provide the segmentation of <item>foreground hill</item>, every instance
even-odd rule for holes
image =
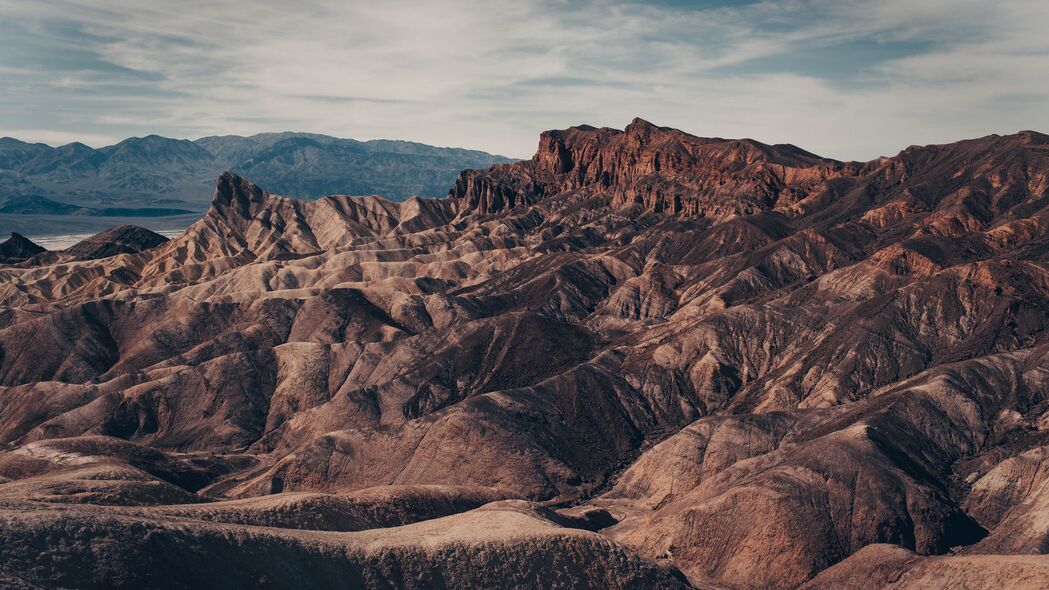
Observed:
[[[36,244],[24,236],[13,232],[9,238],[0,244],[0,263],[15,263],[23,261],[30,258],[35,255],[45,252],[44,248]]]
[[[58,585],[89,579],[97,586],[200,585],[205,577],[229,585],[326,585],[337,576],[365,587],[466,587],[498,584],[576,587],[678,587],[722,588],[925,587],[939,578],[958,588],[1045,587],[1049,536],[1049,363],[1046,358],[1049,317],[1049,137],[1033,132],[906,149],[897,156],[860,164],[823,159],[793,146],[698,137],[637,120],[622,130],[581,127],[544,133],[532,160],[462,172],[447,198],[406,200],[336,196],[305,202],[276,196],[232,172],[220,176],[208,212],[178,238],[108,257],[0,267],[0,482],[3,546],[39,546],[42,551],[5,553],[0,572],[21,585]],[[211,554],[204,573],[173,569],[156,555]],[[137,546],[144,532],[156,546]]]
[[[207,188],[221,171],[230,169],[245,173],[280,194],[304,198],[333,193],[380,194],[397,201],[416,195],[438,196],[444,193],[462,168],[484,167],[507,159],[477,151],[435,147],[409,142],[378,140],[365,142],[304,133],[270,133],[251,136],[212,136],[193,141],[171,139],[154,135],[128,139],[112,146],[94,149],[77,142],[55,148],[42,144],[30,144],[10,137],[0,138],[0,213],[145,217],[173,215],[206,209]]]

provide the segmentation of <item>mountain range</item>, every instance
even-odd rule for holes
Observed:
[[[16,237],[8,250],[25,253],[0,269],[0,578],[8,587],[589,588],[1042,588],[1049,582],[1049,184],[1049,136],[1031,131],[905,149],[895,156],[859,163],[822,158],[792,145],[696,136],[636,119],[622,130],[587,126],[544,132],[532,159],[461,171],[443,199],[330,196],[306,201],[278,196],[234,171],[219,175],[206,213],[182,234],[169,240],[124,227],[68,250],[40,253]]]
[[[202,211],[208,206],[208,189],[220,172],[231,169],[266,183],[277,193],[306,199],[325,194],[377,194],[398,201],[413,196],[442,196],[463,168],[484,167],[509,159],[471,150],[435,147],[410,142],[385,140],[359,141],[306,133],[270,133],[245,137],[232,135],[205,137],[194,141],[171,139],[155,135],[128,139],[112,146],[95,149],[78,142],[54,148],[40,143],[28,143],[9,137],[0,138],[0,213],[21,214],[130,216],[150,217]]]

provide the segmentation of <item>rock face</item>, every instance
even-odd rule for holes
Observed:
[[[233,172],[220,176],[208,212],[181,236],[150,246],[127,228],[92,241],[115,249],[0,267],[0,547],[41,546],[41,551],[2,554],[0,580],[9,585],[193,586],[209,575],[226,585],[327,586],[338,577],[365,587],[495,586],[769,588],[1046,586],[1045,553],[1049,540],[1049,137],[1032,132],[907,149],[894,157],[856,164],[823,159],[792,146],[701,138],[636,120],[623,131],[585,127],[544,133],[532,160],[461,173],[448,198],[392,202],[376,197],[328,196],[312,202],[279,197]],[[166,555],[212,554],[203,574],[171,570]],[[146,532],[155,546],[134,544]]]
[[[6,260],[7,264],[17,264],[22,268],[49,267],[65,262],[96,260],[118,256],[124,254],[135,254],[158,246],[168,241],[167,238],[148,229],[132,225],[121,225],[98,233],[79,242],[63,250],[47,251],[16,233],[9,242],[19,239],[21,244],[28,243],[29,245],[14,246],[22,253],[33,253],[29,256],[13,257]]]
[[[95,235],[68,248],[65,253],[78,260],[89,260],[105,258],[122,254],[129,254],[141,252],[160,245],[168,241],[165,237],[144,228],[131,225],[122,225]]]
[[[640,205],[643,210],[721,219],[791,204],[823,182],[856,168],[820,158],[792,145],[771,146],[750,140],[700,139],[677,130],[657,126],[637,118],[623,130],[583,126],[561,131],[547,131],[541,135],[539,148],[532,160],[495,167],[488,171],[464,171],[449,194],[469,209],[486,214],[545,196],[577,190],[595,190],[612,196],[612,206]]]
[[[11,237],[0,244],[0,263],[4,263],[19,262],[46,251],[44,248],[34,243],[27,238],[17,233],[12,232]]]

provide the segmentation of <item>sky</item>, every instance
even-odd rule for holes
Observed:
[[[710,137],[749,137],[769,143],[792,143],[829,158],[865,160],[895,153],[908,146],[1031,129],[1049,131],[1049,3],[1045,0],[819,0],[622,2],[605,0],[296,1],[0,0],[0,134],[57,145],[77,140],[96,147],[151,133],[180,138],[279,131],[303,131],[360,139],[388,138],[483,150],[512,157],[531,157],[541,131],[586,123],[621,128],[635,117]]]

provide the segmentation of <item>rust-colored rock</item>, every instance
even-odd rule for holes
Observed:
[[[906,149],[896,156],[863,163],[832,161],[789,145],[702,138],[636,120],[623,130],[582,127],[544,133],[532,160],[462,172],[448,199],[389,200],[341,195],[303,202],[274,195],[231,172],[219,177],[211,209],[182,235],[154,245],[129,238],[113,253],[96,237],[92,256],[50,252],[0,267],[0,547],[40,546],[40,552],[2,553],[0,582],[31,587],[73,585],[86,574],[99,586],[159,584],[126,564],[146,562],[174,586],[200,582],[151,558],[153,550],[209,552],[208,573],[234,586],[265,577],[276,587],[294,578],[317,588],[342,578],[366,587],[507,584],[576,587],[817,588],[844,587],[1039,587],[1049,584],[1043,561],[1049,537],[1049,137],[1032,132]],[[102,537],[113,552],[80,540]],[[156,545],[134,546],[145,530]]]

